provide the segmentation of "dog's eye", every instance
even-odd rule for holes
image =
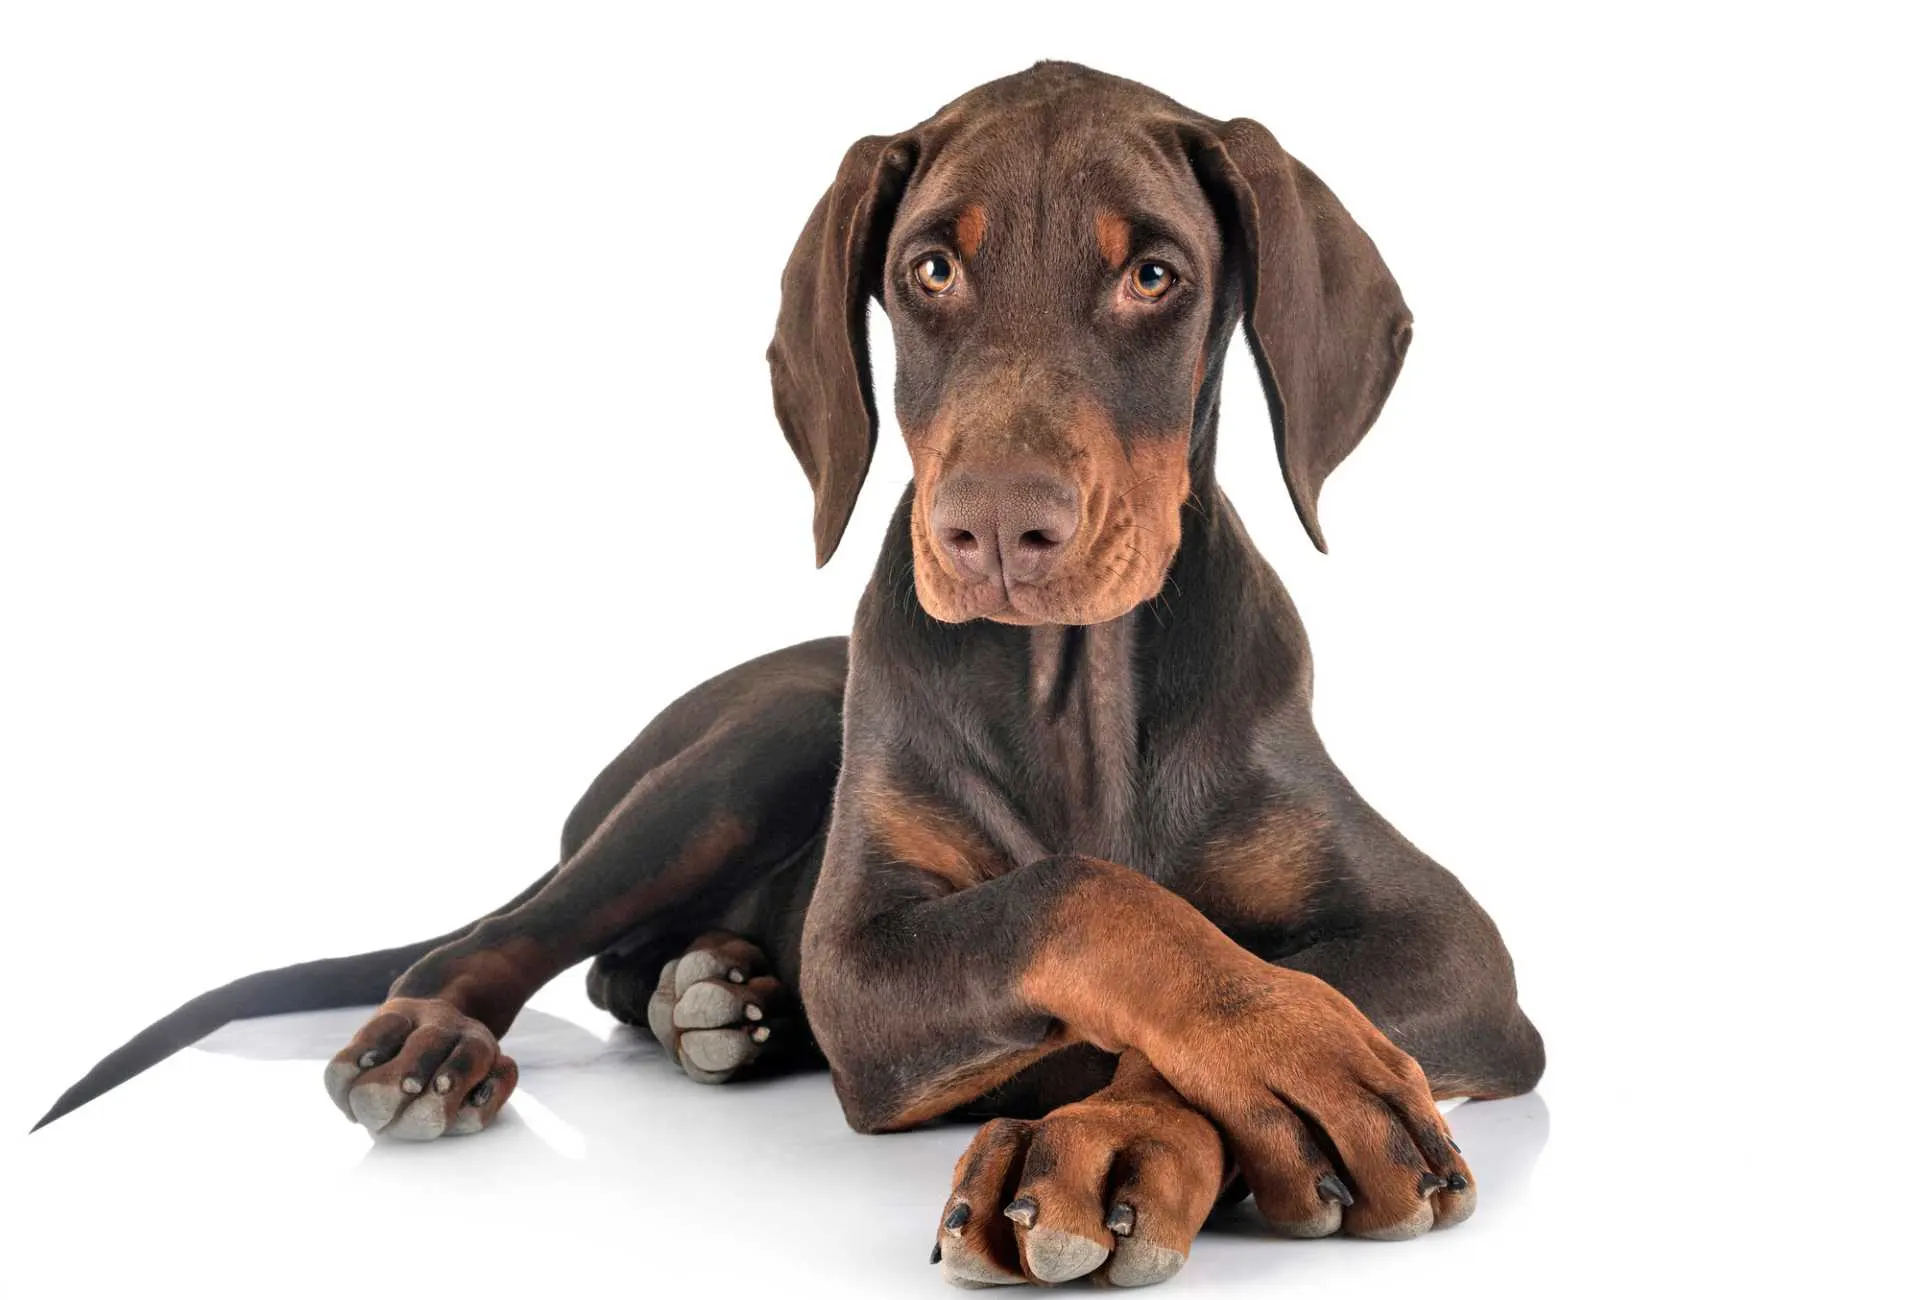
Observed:
[[[1129,277],[1129,288],[1137,296],[1150,301],[1162,298],[1172,288],[1176,278],[1170,267],[1155,261],[1146,261],[1135,265]]]
[[[953,284],[957,276],[957,269],[951,258],[942,253],[932,253],[915,264],[914,274],[921,287],[930,294],[940,294],[946,292]]]

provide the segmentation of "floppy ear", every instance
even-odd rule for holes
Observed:
[[[1377,417],[1398,374],[1412,335],[1412,317],[1374,244],[1320,179],[1284,151],[1265,127],[1247,118],[1213,124],[1200,141],[1195,164],[1231,212],[1244,253],[1243,281],[1245,326],[1267,398],[1284,476],[1298,516],[1318,550],[1327,550],[1317,515],[1317,499],[1325,478],[1356,446]]]
[[[867,299],[874,291],[893,212],[912,164],[912,150],[905,138],[874,136],[857,141],[847,152],[833,184],[814,209],[785,267],[778,323],[768,354],[776,414],[789,444],[809,479],[815,498],[814,533],[817,564],[825,565],[839,543],[870,465],[877,432],[866,332]]]

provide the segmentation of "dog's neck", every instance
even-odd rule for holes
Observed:
[[[1054,800],[1063,816],[1057,833],[1073,844],[1100,845],[1113,827],[1125,825],[1138,780],[1140,691],[1135,677],[1137,623],[1131,614],[1104,624],[1088,626],[1042,626],[1027,630],[1028,664],[1025,693],[1026,731],[1039,769],[1049,772],[1057,785]]]
[[[867,701],[899,696],[855,690],[848,699],[850,737],[869,724],[907,734],[925,779],[940,783],[948,770],[978,773],[970,790],[948,790],[1019,860],[1068,850],[1128,862],[1148,870],[1202,823],[1224,792],[1196,782],[1217,784],[1260,748],[1254,728],[1278,718],[1307,723],[1310,668],[1304,632],[1278,578],[1256,550],[1207,465],[1194,475],[1194,493],[1183,512],[1183,539],[1158,596],[1103,625],[1022,628],[983,621],[946,625],[925,614],[914,593],[909,515],[911,488],[897,511],[854,632],[856,673],[881,670],[922,694],[923,717],[866,718]]]

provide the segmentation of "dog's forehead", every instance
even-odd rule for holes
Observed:
[[[931,225],[954,221],[964,213],[990,246],[1016,242],[1033,248],[1042,222],[1054,237],[1093,238],[1095,216],[1137,218],[1189,235],[1207,251],[1214,228],[1212,210],[1187,157],[1176,120],[1155,103],[1123,94],[1070,91],[981,106],[960,100],[927,125],[920,163],[903,199],[895,231],[908,239]]]

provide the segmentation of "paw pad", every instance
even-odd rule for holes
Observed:
[[[697,941],[686,953],[664,965],[646,1008],[650,1031],[692,1080],[707,1083],[726,1082],[761,1059],[797,1031],[785,1012],[791,1003],[784,986],[768,973],[765,955],[758,947],[736,936],[715,932]]]

